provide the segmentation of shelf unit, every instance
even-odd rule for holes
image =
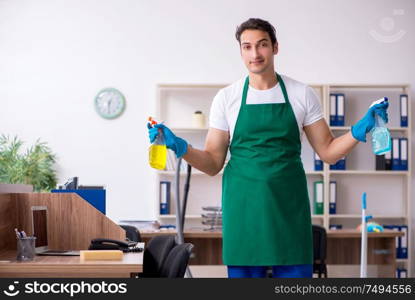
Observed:
[[[302,138],[304,151],[302,157],[306,171],[311,207],[313,203],[313,196],[312,183],[317,180],[322,180],[324,184],[324,213],[320,215],[312,215],[313,223],[323,225],[327,230],[331,224],[345,223],[355,225],[360,222],[360,211],[356,211],[356,207],[360,207],[360,197],[351,197],[350,191],[354,189],[354,182],[347,188],[338,185],[338,193],[347,192],[349,199],[336,199],[340,201],[354,203],[354,210],[347,212],[340,212],[337,204],[339,214],[329,214],[329,182],[335,179],[338,183],[354,181],[361,185],[369,181],[368,187],[385,189],[385,185],[376,182],[402,182],[402,202],[392,202],[402,211],[388,213],[386,207],[390,206],[389,199],[382,199],[381,193],[379,198],[383,203],[375,203],[368,192],[368,214],[373,214],[374,220],[382,224],[404,224],[408,226],[408,259],[397,259],[398,265],[404,267],[408,270],[408,277],[413,276],[413,250],[411,213],[412,209],[411,199],[412,141],[412,127],[401,127],[397,124],[396,105],[396,95],[403,94],[408,94],[408,117],[411,123],[411,109],[410,86],[405,84],[378,85],[374,84],[367,85],[357,84],[328,84],[320,85],[316,84],[311,85],[320,98],[325,119],[329,122],[329,96],[331,92],[343,92],[346,96],[346,126],[329,126],[332,132],[336,137],[350,130],[350,125],[355,123],[366,111],[371,102],[385,95],[389,97],[391,104],[389,110],[390,119],[389,126],[392,136],[405,136],[408,140],[408,171],[376,171],[373,164],[372,168],[337,170],[330,170],[329,165],[324,163],[323,171],[312,171],[313,161],[312,149],[305,137]],[[198,148],[203,148],[203,142],[208,130],[208,120],[210,108],[213,98],[220,89],[227,84],[157,84],[156,118],[164,122],[178,135],[191,141],[192,145]],[[188,203],[195,201],[200,201],[199,206],[195,205],[189,209],[186,215],[186,225],[201,227],[201,206],[208,205],[220,205],[221,181],[223,170],[214,178],[193,168],[191,186]],[[191,124],[191,114],[196,110],[201,110],[205,114],[206,128],[193,128],[187,124]],[[175,224],[174,206],[172,214],[166,215],[159,215],[159,191],[155,197],[155,214],[161,223]],[[169,180],[172,184],[171,203],[174,203],[173,187],[175,171],[156,171],[157,189],[160,180]],[[363,150],[358,154],[365,157],[375,157],[370,151],[370,141],[363,146],[357,145]],[[360,102],[354,110],[348,111],[349,94],[354,102]],[[185,172],[181,172],[181,185],[184,180]],[[361,159],[356,159],[355,165],[362,164]],[[205,201],[200,194],[212,198]],[[381,211],[371,213],[374,208]],[[211,189],[206,189],[206,185],[211,185]],[[217,191],[212,195],[211,190]],[[198,140],[194,144],[192,139]]]
[[[383,182],[392,181],[396,182],[400,180],[402,184],[401,188],[402,192],[401,213],[392,212],[389,215],[387,207],[391,206],[387,199],[382,199],[384,202],[378,205],[368,192],[368,214],[373,216],[373,220],[381,224],[399,224],[408,226],[408,259],[397,259],[398,267],[405,267],[408,272],[408,278],[413,276],[414,263],[413,259],[412,220],[411,185],[412,155],[412,129],[409,123],[409,127],[400,127],[398,123],[399,119],[399,94],[408,94],[408,117],[411,121],[411,107],[410,86],[406,84],[379,85],[375,84],[368,85],[356,84],[344,84],[340,85],[334,84],[326,86],[326,91],[324,101],[326,104],[324,112],[326,120],[329,120],[330,106],[329,95],[333,92],[341,92],[345,94],[346,119],[348,115],[348,95],[352,95],[353,100],[365,99],[364,107],[360,106],[351,119],[346,126],[329,126],[334,135],[340,135],[350,130],[352,124],[362,117],[371,102],[384,96],[389,96],[390,106],[388,110],[389,114],[389,121],[388,128],[391,132],[392,137],[397,136],[402,136],[408,138],[408,171],[376,170],[363,170],[341,170],[330,170],[329,165],[324,163],[323,173],[324,181],[324,227],[328,229],[331,224],[341,223],[344,222],[354,224],[360,223],[361,217],[360,213],[353,213],[329,214],[329,182],[334,179],[338,182],[356,180],[362,179],[369,180],[383,180]],[[377,206],[383,206],[382,212],[378,213],[371,213],[372,209],[377,208]],[[370,139],[368,135],[367,149],[365,155],[370,156]],[[346,199],[349,201],[354,201],[360,203],[360,198],[356,199]],[[378,190],[387,189],[389,187],[382,187],[379,183]],[[399,206],[399,202],[392,203]]]
[[[156,112],[155,116],[157,120],[165,122],[173,132],[191,142],[192,146],[199,148],[203,147],[202,143],[207,135],[208,129],[208,115],[213,98],[220,89],[225,87],[225,84],[158,84],[156,90]],[[163,180],[167,180],[171,182],[171,214],[164,215],[160,215],[159,210],[159,190],[158,185],[155,200],[155,215],[161,224],[175,224],[174,180],[176,171],[172,170],[166,171],[156,171],[156,182]],[[193,167],[192,172],[191,185],[188,204],[191,205],[195,197],[195,189],[205,181],[215,181],[213,184],[216,191],[216,198],[221,194],[220,186],[221,180],[217,180],[223,175],[223,169],[217,174],[216,179],[194,168]],[[188,207],[185,217],[186,219],[186,227],[202,227],[201,220],[202,206],[221,204],[216,200],[212,203],[206,202],[197,208]],[[195,128],[188,125],[192,122],[190,117],[192,113],[197,110],[201,110],[205,116],[206,128]],[[183,197],[183,183],[187,172],[180,171],[180,184],[181,182],[180,196]],[[178,108],[171,107],[169,102],[177,102]],[[198,137],[198,141],[194,141],[194,137]],[[170,117],[174,114],[174,118]]]

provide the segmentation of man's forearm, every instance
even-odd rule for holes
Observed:
[[[222,164],[216,160],[214,158],[208,151],[199,150],[194,148],[189,145],[187,151],[186,155],[183,155],[183,159],[187,161],[190,165],[203,172],[211,176],[215,175],[221,170],[223,166],[223,161]]]
[[[335,163],[339,160],[347,155],[359,142],[358,140],[354,139],[350,131],[345,134],[336,138],[333,138],[329,144],[326,151],[325,160],[328,163],[333,164]]]

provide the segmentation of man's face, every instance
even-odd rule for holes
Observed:
[[[271,68],[273,69],[273,57],[278,51],[278,45],[276,42],[273,48],[272,43],[268,33],[260,30],[245,30],[241,35],[240,39],[241,47],[240,45],[241,56],[246,66],[251,73],[260,74]]]

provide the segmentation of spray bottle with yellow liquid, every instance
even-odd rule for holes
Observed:
[[[160,170],[164,170],[166,166],[167,156],[167,149],[163,132],[160,128],[159,132],[156,138],[149,148],[149,163],[151,167]],[[151,117],[150,116],[148,120],[151,126],[153,126],[157,124],[157,122]]]

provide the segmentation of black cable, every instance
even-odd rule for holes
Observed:
[[[187,203],[189,190],[190,188],[190,182],[192,166],[189,164],[187,164],[187,174],[186,181],[184,187],[184,195],[182,213],[182,228],[184,231],[184,226],[186,213]]]

